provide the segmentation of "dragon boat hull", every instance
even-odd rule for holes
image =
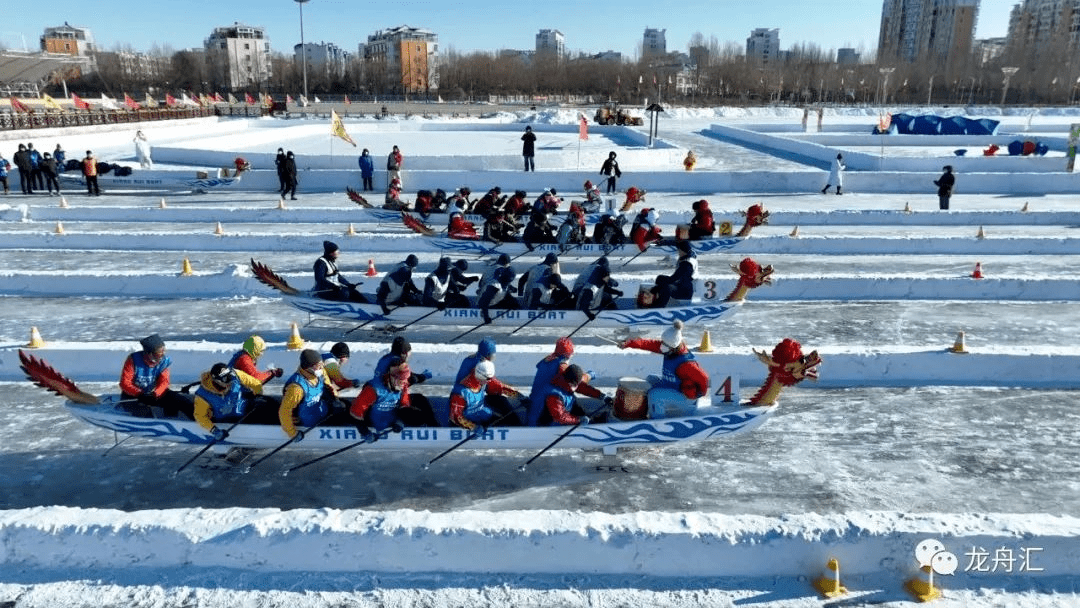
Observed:
[[[778,407],[727,405],[701,407],[694,416],[648,420],[621,421],[572,427],[562,426],[536,427],[493,427],[484,435],[461,445],[461,449],[543,449],[569,430],[569,434],[557,444],[561,448],[596,450],[613,453],[619,448],[654,446],[701,441],[750,432],[766,422]],[[137,437],[191,445],[205,445],[213,439],[195,421],[137,416],[116,394],[102,397],[99,404],[83,404],[67,401],[65,405],[73,416],[88,424]],[[364,450],[393,451],[435,451],[448,449],[466,438],[468,431],[460,428],[436,427],[405,428],[400,434],[387,434],[378,441],[364,446]],[[280,427],[275,425],[239,424],[231,431],[228,438],[215,446],[225,448],[273,449],[280,446],[285,438]],[[318,428],[308,433],[302,442],[290,444],[287,449],[299,451],[332,451],[355,443],[361,439],[353,426]]]
[[[188,171],[170,171],[136,170],[129,175],[121,176],[106,174],[98,176],[98,183],[101,189],[107,192],[111,190],[135,190],[203,192],[233,189],[242,183],[242,177],[219,177],[215,176],[199,177]],[[80,174],[62,173],[61,178],[68,187],[75,185],[85,189],[85,178]]]
[[[427,249],[450,255],[498,256],[505,253],[513,257],[531,252],[541,256],[551,253],[585,257],[598,257],[604,255],[611,257],[656,256],[674,256],[679,255],[673,243],[658,244],[650,246],[643,252],[634,244],[610,245],[589,243],[563,246],[558,244],[534,244],[531,249],[525,243],[497,243],[492,241],[451,239],[443,236],[423,236],[420,241]],[[699,255],[713,254],[733,250],[745,237],[733,236],[690,241],[693,251]]]
[[[483,322],[482,311],[477,308],[448,308],[442,311],[429,307],[415,306],[392,308],[389,314],[384,314],[378,304],[332,301],[306,296],[286,296],[285,300],[294,307],[314,315],[363,323],[383,322],[396,326],[411,324],[415,326],[472,326]],[[675,307],[636,309],[632,300],[623,298],[618,301],[624,309],[599,311],[590,325],[594,327],[656,326],[665,328],[678,319],[685,324],[714,322],[734,314],[742,302],[715,301]],[[492,322],[488,327],[515,328],[527,323],[529,327],[570,329],[586,322],[588,318],[583,311],[571,310],[515,310],[489,309]]]

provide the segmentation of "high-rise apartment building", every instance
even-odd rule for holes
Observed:
[[[210,37],[203,41],[209,77],[213,80],[212,86],[236,90],[252,87],[259,88],[272,77],[270,42],[263,28],[235,23],[231,26],[215,28]]]
[[[549,29],[541,29],[537,34],[535,40],[535,51],[537,56],[554,56],[560,58],[565,55],[565,40],[564,36],[559,30]]]
[[[761,65],[770,65],[780,61],[780,51],[779,28],[757,28],[752,31],[746,42],[746,62]]]
[[[322,75],[329,79],[340,78],[344,76],[348,63],[351,58],[350,54],[332,43],[306,43],[302,45],[298,44],[294,46],[294,60],[298,66],[302,61],[306,61],[309,73]]]
[[[438,89],[439,84],[437,54],[438,50],[438,37],[433,31],[403,25],[386,30],[380,30],[368,37],[367,42],[358,47],[367,67],[376,66],[382,68],[390,80],[387,84],[399,85],[402,91],[408,93],[420,93]]]
[[[654,57],[662,57],[667,54],[666,45],[666,29],[662,29],[646,28],[644,32],[642,52],[643,58]]]
[[[1013,52],[1026,50],[1032,53],[1035,58],[1047,53],[1059,53],[1068,52],[1075,55],[1080,46],[1080,0],[1024,0],[1011,10],[1007,40],[1007,48]]]
[[[879,62],[911,62],[927,60],[946,63],[953,59],[970,56],[980,0],[884,0],[880,27],[878,56]]]

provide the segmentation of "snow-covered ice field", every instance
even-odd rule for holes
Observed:
[[[615,456],[555,449],[519,473],[533,452],[481,450],[455,453],[421,472],[431,453],[363,454],[363,447],[284,477],[279,472],[314,455],[286,450],[247,475],[212,456],[171,478],[193,449],[145,440],[124,441],[72,419],[56,398],[22,380],[16,354],[36,326],[49,344],[36,352],[95,394],[112,392],[124,356],[144,334],[162,333],[175,360],[174,381],[185,383],[257,332],[271,344],[263,363],[293,367],[297,355],[284,347],[294,321],[310,344],[326,348],[353,327],[305,317],[251,277],[248,258],[264,261],[304,288],[323,238],[342,245],[342,272],[361,279],[369,258],[386,271],[407,255],[399,226],[361,223],[342,185],[359,186],[352,146],[327,137],[326,121],[211,121],[180,127],[143,125],[164,168],[215,168],[242,154],[256,168],[237,193],[109,192],[95,199],[66,184],[66,209],[55,196],[0,198],[0,384],[11,398],[0,414],[0,606],[313,606],[900,606],[914,602],[903,583],[918,575],[915,546],[935,538],[959,559],[956,574],[934,577],[945,606],[1080,606],[1080,416],[1077,412],[1080,276],[1075,179],[1064,172],[960,174],[951,212],[939,212],[929,172],[848,171],[844,196],[819,195],[827,166],[805,156],[734,143],[711,128],[718,123],[812,142],[818,134],[800,132],[801,110],[668,109],[656,148],[643,145],[644,129],[590,129],[590,140],[578,140],[576,110],[525,112],[469,121],[347,121],[348,132],[380,162],[395,143],[406,153],[406,189],[501,186],[535,193],[551,185],[573,199],[611,148],[624,160],[620,188],[647,183],[648,205],[675,219],[700,197],[738,228],[741,210],[760,200],[773,216],[734,252],[701,258],[700,271],[722,286],[735,284],[729,265],[746,256],[776,267],[775,285],[754,290],[736,316],[710,327],[687,327],[687,342],[697,345],[708,329],[715,354],[738,371],[744,399],[760,385],[765,370],[752,354],[790,336],[824,356],[820,382],[786,390],[775,418],[751,434],[701,444],[624,450]],[[1072,111],[975,108],[965,114],[1002,120],[999,142],[1036,136],[1050,142],[1060,163]],[[604,330],[576,333],[577,362],[597,372],[609,393],[620,375],[655,372],[658,356],[618,352]],[[4,151],[26,140],[45,150],[61,142],[71,157],[91,146],[102,160],[133,165],[130,126],[118,132],[5,134]],[[435,393],[483,333],[449,344],[467,326],[408,332],[418,366],[436,371]],[[531,365],[549,351],[556,334],[530,329],[499,339],[498,376],[527,387]],[[268,159],[282,145],[311,160],[296,200],[280,210]],[[832,147],[826,137],[870,132],[878,110],[827,113],[821,147],[874,155],[877,139]],[[345,372],[363,378],[390,335],[363,330],[347,335],[355,354]],[[847,595],[826,601],[811,586],[831,557],[838,558]],[[537,174],[517,172],[524,123],[538,131]],[[889,152],[894,157],[953,163],[950,146],[917,145]],[[649,279],[672,264],[642,257],[617,270],[623,280]],[[728,175],[766,169],[774,189],[743,176],[751,191],[719,188]],[[700,158],[693,174],[678,165],[688,148]],[[575,273],[591,260],[565,256],[563,272]],[[946,353],[962,330],[969,354]],[[983,194],[964,189],[965,180],[988,184]],[[438,254],[418,252],[426,273]],[[177,277],[186,257],[197,276]],[[986,278],[970,278],[977,261]]]

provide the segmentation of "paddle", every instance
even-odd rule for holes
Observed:
[[[448,343],[452,343],[459,339],[490,323],[484,320],[484,322],[449,340]],[[492,320],[492,322],[497,319],[511,310],[512,309],[504,309],[499,312],[496,315]]]
[[[196,460],[217,443],[220,439],[214,438],[197,453],[172,473],[172,477],[176,476],[188,466]],[[240,424],[256,410],[253,404],[250,410],[244,414],[234,423],[226,429],[225,434],[222,439],[226,438],[228,434]]]
[[[360,445],[369,442],[366,438],[329,453],[292,467],[282,472],[282,477],[286,476],[291,472],[301,469],[344,452],[352,449]],[[382,433],[377,433],[382,437],[389,433],[389,428]]]
[[[297,438],[301,436],[301,432],[305,435],[331,417],[332,413],[326,415],[314,424],[299,433],[295,434],[282,444],[270,452],[244,468],[242,472],[245,474],[249,473],[255,466],[264,461],[297,440]]]
[[[430,465],[452,452],[469,441],[479,436],[475,431],[469,433],[464,439],[444,451],[421,466],[421,470],[428,470]],[[505,419],[519,410],[524,406],[520,404],[493,421],[489,426],[497,426],[499,422]]]
[[[518,467],[519,471],[524,472],[529,464],[530,464],[556,445],[569,435],[575,430],[582,425],[581,420],[562,434],[525,463]],[[599,407],[587,415],[590,418],[608,407],[606,404]]]
[[[534,321],[543,316],[538,314],[534,316],[524,323],[520,325],[508,335],[513,335]],[[561,299],[559,302],[553,303],[549,306],[544,307],[540,310],[546,311],[550,311],[562,305],[569,297],[568,296]]]
[[[425,314],[418,318],[400,327],[396,327],[392,325],[388,326],[388,329],[395,332],[402,331],[408,327],[428,317],[437,312],[441,312],[440,308],[436,308],[430,312]]]
[[[357,326],[350,330],[346,331],[343,335],[348,335],[379,319],[377,317],[373,317],[373,318]],[[395,307],[389,308],[390,312],[392,312],[400,306],[393,306]]]
[[[644,253],[651,247],[651,242],[646,244],[645,248],[640,251],[625,262],[620,266],[625,266]]]

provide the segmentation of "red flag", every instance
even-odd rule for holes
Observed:
[[[216,92],[213,97],[212,100],[215,102],[223,102],[226,100],[220,95],[221,94]]]
[[[166,103],[167,107],[174,107],[177,105],[177,101],[172,95],[167,93],[166,96]]]
[[[349,99],[347,95],[345,95],[344,98],[344,104],[347,105],[351,105],[351,101]]]
[[[140,109],[140,105],[134,100],[125,92],[124,95],[124,105],[129,109],[136,110]]]
[[[580,116],[579,131],[579,140],[588,140],[588,123],[586,117],[583,115]]]
[[[25,113],[32,113],[32,110],[24,103],[15,97],[13,95],[10,99],[10,104],[13,111]]]
[[[255,100],[249,93],[245,93],[245,99],[246,103],[250,105],[254,105],[256,102]]]
[[[89,110],[90,108],[89,103],[82,99],[76,94],[72,93],[71,98],[74,106],[78,109]]]
[[[295,104],[295,102],[291,95],[287,94],[286,97],[286,103],[289,104]]]

